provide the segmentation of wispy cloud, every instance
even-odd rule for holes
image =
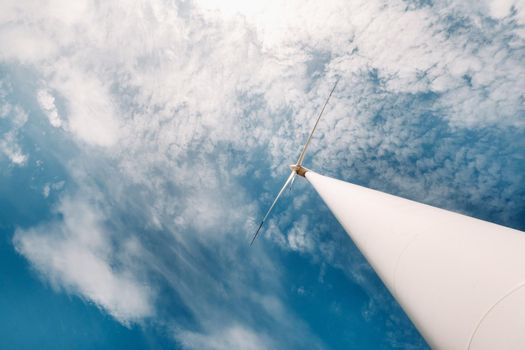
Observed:
[[[58,128],[62,126],[62,121],[60,117],[57,109],[55,105],[55,100],[53,96],[45,89],[41,89],[37,94],[38,101],[40,105],[43,110],[47,115],[50,123],[53,127]]]
[[[22,149],[19,140],[19,134],[20,130],[27,122],[28,116],[25,110],[17,104],[10,103],[8,100],[12,89],[8,81],[2,79],[0,82],[0,122],[2,122],[0,125],[0,153],[8,159],[10,163],[19,166],[25,165],[29,157]]]
[[[234,326],[232,327],[213,334],[207,335],[199,333],[184,332],[176,334],[184,348],[191,349],[201,349],[224,350],[236,348],[240,349],[255,350],[272,348],[270,339],[262,339],[261,336],[254,332],[246,329],[242,326]]]
[[[138,321],[154,314],[153,297],[151,289],[141,282],[127,264],[117,258],[114,250],[118,250],[127,259],[133,260],[139,252],[139,247],[131,240],[119,241],[117,248],[112,248],[111,238],[103,223],[105,219],[95,208],[78,199],[65,198],[57,209],[63,218],[26,230],[18,230],[14,237],[15,247],[20,253],[28,257],[42,276],[56,288],[80,295],[93,302],[122,322],[126,324],[132,321]]]

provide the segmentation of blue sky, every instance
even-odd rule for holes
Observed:
[[[138,1],[102,3],[91,1],[2,1],[0,12],[0,333],[2,349],[56,348],[197,349],[427,349],[425,342],[309,184],[299,178],[277,206],[255,245],[249,248],[250,238],[288,173],[288,165],[296,159],[318,111],[337,77],[341,78],[304,164],[320,173],[525,231],[525,2],[512,0],[456,1],[269,1],[263,4],[240,1]]]

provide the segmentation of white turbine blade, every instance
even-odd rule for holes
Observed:
[[[308,146],[314,133],[322,115],[334,91],[339,81],[339,77],[335,83],[327,99],[324,104],[320,113],[312,130],[303,148],[296,164],[300,166],[303,162],[306,152]]]
[[[296,177],[295,175],[298,174],[294,171],[293,170],[294,175],[292,179],[289,186],[289,188],[290,192],[293,186],[294,180],[295,182]]]
[[[250,246],[252,245],[265,221],[269,215],[278,200],[284,191],[296,174],[293,170],[274,200],[271,206],[262,220],[256,232],[251,241]]]

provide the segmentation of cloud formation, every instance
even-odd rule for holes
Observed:
[[[28,118],[27,114],[23,108],[18,105],[9,102],[9,95],[13,92],[8,80],[0,80],[0,123],[0,154],[2,154],[13,164],[17,166],[22,166],[26,164],[29,156],[23,151],[18,139],[20,130],[26,123]]]
[[[126,263],[115,258],[110,238],[103,224],[104,219],[96,209],[78,199],[64,198],[58,210],[63,218],[26,230],[20,229],[15,233],[14,242],[18,252],[29,257],[38,271],[56,288],[80,295],[95,303],[121,322],[138,321],[154,314],[152,291],[142,282],[137,277]],[[129,263],[138,253],[138,247],[133,240],[118,242],[122,254]]]
[[[42,109],[46,113],[50,123],[53,127],[58,128],[62,126],[62,121],[58,113],[57,109],[55,105],[55,100],[53,96],[45,89],[41,89],[37,94],[38,101]]]
[[[0,13],[0,40],[5,44],[0,57],[6,67],[27,67],[35,84],[27,84],[29,123],[45,117],[60,137],[74,141],[76,154],[63,162],[74,185],[56,208],[61,218],[16,233],[15,246],[53,286],[91,301],[125,324],[153,318],[173,329],[174,338],[184,347],[219,349],[243,344],[258,349],[287,345],[291,348],[323,347],[323,340],[284,301],[287,294],[279,254],[303,254],[316,263],[332,265],[361,286],[372,299],[363,312],[365,319],[383,307],[396,316],[399,312],[364,261],[331,220],[320,218],[320,200],[301,183],[294,186],[293,210],[277,210],[267,229],[274,252],[264,240],[253,250],[247,251],[246,242],[280,183],[287,164],[294,160],[316,113],[337,75],[342,78],[307,158],[308,165],[341,178],[450,209],[454,209],[513,226],[522,225],[525,174],[523,157],[525,126],[524,8],[519,1],[466,2],[386,1],[269,1],[264,3],[192,1],[134,1],[109,3],[51,0],[44,2],[3,1]],[[0,136],[0,151],[15,164],[23,165],[29,159],[17,139],[20,128],[28,122],[27,112],[3,100],[3,110],[12,122]],[[391,347],[423,346],[405,318],[394,316],[386,323]]]

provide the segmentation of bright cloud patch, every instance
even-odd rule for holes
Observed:
[[[58,128],[62,126],[62,121],[58,113],[57,109],[55,105],[55,99],[47,90],[43,89],[38,91],[37,95],[38,101],[41,107],[46,114],[48,118],[50,123],[53,127]]]
[[[21,148],[16,142],[16,138],[15,134],[11,132],[4,135],[2,139],[0,139],[0,150],[14,165],[21,166],[25,164],[28,158],[28,156],[22,152]]]
[[[11,90],[9,83],[0,79],[0,122],[2,122],[0,125],[0,153],[7,157],[11,163],[17,166],[21,166],[25,165],[29,157],[23,150],[20,144],[19,139],[20,130],[24,127],[28,119],[28,116],[24,109],[17,105],[10,104],[8,100]]]
[[[270,348],[269,340],[263,338],[256,333],[241,326],[237,325],[220,331],[216,333],[207,335],[196,333],[185,332],[177,334],[181,343],[185,349],[192,350],[204,349],[217,350],[243,349],[246,350],[261,350]]]
[[[27,230],[18,230],[15,235],[14,241],[17,250],[29,259],[33,265],[54,287],[77,294],[101,307],[123,323],[139,320],[153,314],[152,297],[150,289],[134,277],[133,273],[125,265],[117,267],[114,252],[106,230],[103,226],[101,217],[97,210],[78,200],[70,199],[65,199],[60,206],[59,211],[63,219]]]

